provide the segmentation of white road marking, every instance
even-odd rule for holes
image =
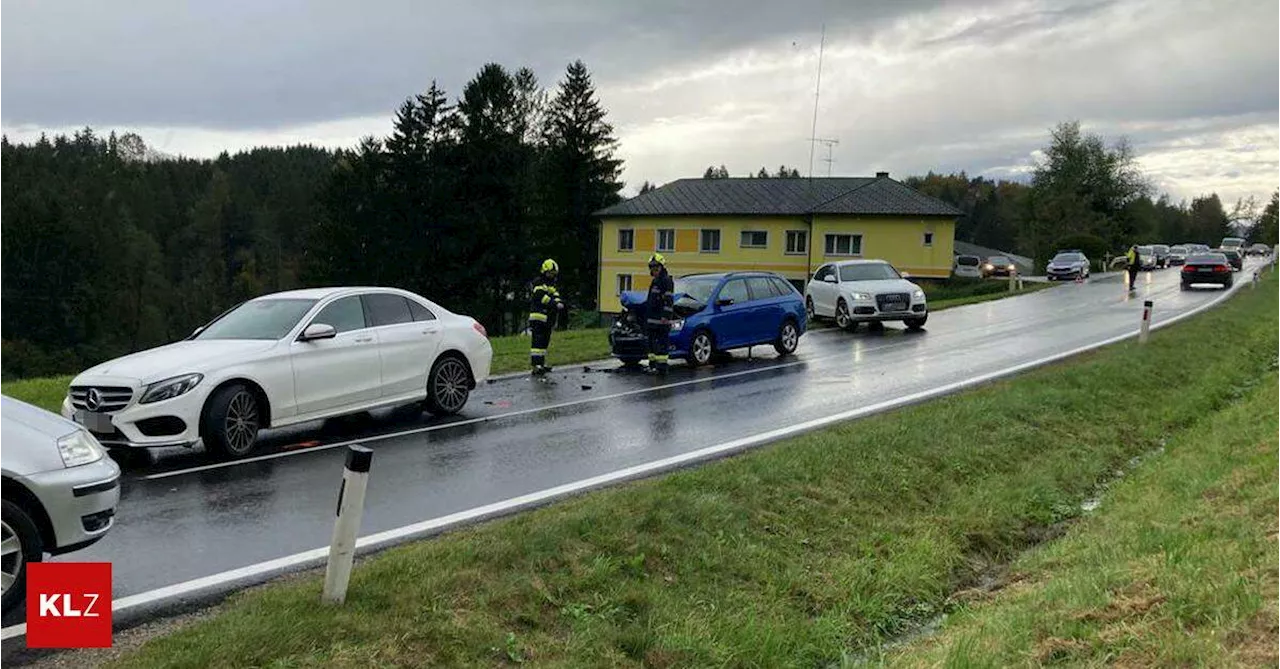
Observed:
[[[685,465],[744,450],[825,427],[931,399],[1048,364],[1135,337],[1140,329],[1136,327],[1127,333],[1073,349],[931,389],[902,396],[894,399],[730,441],[683,454],[622,469],[520,496],[366,536],[357,541],[357,550],[365,552],[395,544],[420,535],[433,534],[452,527],[506,514],[621,481],[648,476]],[[330,549],[322,547],[121,598],[113,603],[113,612],[120,612],[217,589],[239,581],[258,579],[289,570],[323,562]],[[1241,282],[1204,304],[1151,325],[1152,330],[1160,329],[1214,307],[1247,283]],[[0,638],[5,640],[25,634],[25,623],[0,630]],[[683,384],[702,382],[696,379]]]

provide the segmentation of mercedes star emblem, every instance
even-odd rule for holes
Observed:
[[[102,398],[100,393],[96,388],[92,388],[87,391],[85,403],[87,408],[92,411],[96,411],[102,406]]]

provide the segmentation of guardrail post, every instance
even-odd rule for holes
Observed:
[[[1256,289],[1259,284],[1260,278],[1260,270],[1255,270],[1252,275],[1251,287]]]
[[[339,604],[344,602],[352,570],[357,536],[362,514],[372,454],[371,449],[356,444],[348,448],[338,500],[334,530],[328,560],[322,598],[325,603]]]
[[[1009,275],[1009,279],[1008,292],[1015,292],[1016,276],[1016,269],[1010,271]]]
[[[1147,299],[1144,303],[1143,312],[1140,331],[1139,342],[1145,344],[1149,337],[1149,331],[1153,301]]]

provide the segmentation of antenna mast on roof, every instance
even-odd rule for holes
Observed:
[[[813,138],[811,142],[824,144],[827,150],[827,157],[821,160],[827,164],[827,177],[831,177],[833,160],[832,154],[833,146],[839,144],[838,139],[830,138]]]
[[[822,25],[816,84],[815,89],[815,99],[810,142],[811,146],[809,165],[809,172],[808,176],[811,182],[813,175],[814,152],[816,148],[817,138],[816,133],[819,105],[823,54],[825,46],[825,22]]]

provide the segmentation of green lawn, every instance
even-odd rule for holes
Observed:
[[[958,608],[957,596],[1031,547],[1062,532],[1097,486],[1132,459],[1170,443],[1170,456],[1193,449],[1234,423],[1241,434],[1224,438],[1220,458],[1236,449],[1263,469],[1255,476],[1274,483],[1274,447],[1267,463],[1241,421],[1252,415],[1274,435],[1274,411],[1256,416],[1255,391],[1266,391],[1274,408],[1277,337],[1276,283],[1272,280],[1197,318],[1157,331],[1146,345],[1129,342],[955,396],[795,438],[723,461],[593,493],[384,552],[357,565],[345,607],[319,606],[320,579],[315,575],[232,596],[219,612],[122,656],[114,667],[273,666],[277,667],[470,666],[725,666],[808,667],[847,664],[940,613]],[[1229,647],[1241,622],[1275,602],[1274,592],[1256,592],[1260,571],[1231,572],[1250,561],[1229,555],[1203,584],[1228,590],[1179,611],[1177,620],[1194,624],[1178,659],[1216,638]],[[1148,563],[1153,587],[1161,587],[1164,572],[1193,590],[1196,560],[1209,558],[1174,539],[1182,524],[1150,508],[1153,525],[1133,528],[1146,547],[1167,546]],[[1208,472],[1187,464],[1188,488],[1234,499],[1224,461]],[[1028,631],[1058,635],[1090,625],[1061,613],[1063,633],[1051,619]],[[1103,602],[1097,590],[1068,594],[1083,601]],[[1203,516],[1202,536],[1218,536],[1211,516]],[[1245,520],[1253,518],[1253,496],[1241,500]],[[1033,662],[1009,642],[1014,663]],[[1222,539],[1245,536],[1238,528],[1223,528]],[[1258,539],[1238,551],[1254,555]],[[1275,559],[1255,563],[1274,572]],[[1274,501],[1262,519],[1274,522]]]
[[[0,383],[0,393],[34,405],[55,413],[60,411],[62,401],[66,397],[69,384],[73,376],[63,376],[7,381]]]
[[[1015,562],[996,593],[968,592],[952,600],[966,601],[936,635],[876,658],[880,664],[896,667],[1003,667],[1053,664],[1141,666],[1277,666],[1277,519],[1278,377],[1274,371],[1253,387],[1241,385],[1243,397],[1170,440],[1166,452],[1111,489],[1097,514],[1074,527],[1067,537]]]

